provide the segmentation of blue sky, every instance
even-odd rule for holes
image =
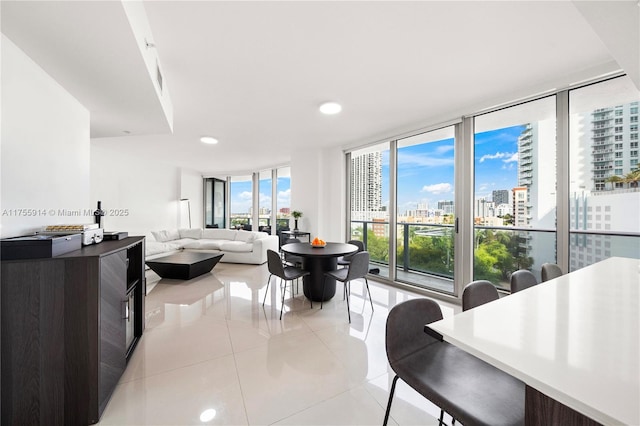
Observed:
[[[252,203],[252,184],[251,180],[237,182],[232,182],[230,190],[231,204],[231,213],[248,213]],[[290,207],[290,177],[278,178],[278,198],[277,203],[278,209],[285,207]],[[271,208],[271,179],[260,180],[260,206]]]
[[[432,142],[400,148],[398,154],[398,210],[401,215],[407,210],[416,208],[418,203],[428,202],[430,208],[437,208],[437,201],[454,200],[454,139],[445,139]],[[517,140],[525,126],[514,126],[481,133],[475,135],[475,162],[476,174],[475,185],[476,197],[490,197],[493,190],[502,189],[509,190],[517,185]],[[388,205],[389,189],[388,170],[389,156],[387,150],[383,155],[383,204]]]
[[[454,200],[454,141],[453,138],[400,148],[398,152],[398,212],[403,215],[406,210],[415,209],[418,203],[428,202],[430,208],[437,208],[437,201]],[[475,134],[475,197],[491,197],[492,190],[505,189],[510,190],[517,185],[517,139],[525,127],[521,125]],[[231,213],[247,213],[251,205],[251,180],[231,183]],[[382,163],[382,194],[383,204],[389,206],[389,150],[383,152]],[[278,178],[278,208],[290,206],[290,178]],[[271,189],[270,180],[262,180],[260,191],[260,206],[271,206]]]
[[[476,197],[490,197],[493,190],[503,189],[510,190],[517,185],[518,151],[517,141],[525,126],[520,125],[476,134],[475,137],[475,187]]]

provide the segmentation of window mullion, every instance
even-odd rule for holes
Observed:
[[[569,256],[570,234],[569,216],[570,212],[569,199],[569,129],[569,95],[568,91],[562,91],[557,94],[556,101],[556,162],[557,160],[556,175],[556,251],[557,263],[563,271],[569,271]]]

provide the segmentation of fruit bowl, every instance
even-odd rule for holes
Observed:
[[[313,248],[322,248],[326,246],[326,242],[323,240],[317,237],[315,237],[311,243],[310,243]]]

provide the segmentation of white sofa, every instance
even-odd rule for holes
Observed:
[[[220,261],[228,263],[262,264],[267,261],[267,249],[278,251],[279,241],[277,236],[273,236],[263,232],[223,229],[209,229],[194,228],[190,229],[179,229],[156,231],[152,231],[150,235],[148,234],[145,243],[145,259],[149,260],[183,250],[199,250],[216,253],[223,253],[224,255]]]

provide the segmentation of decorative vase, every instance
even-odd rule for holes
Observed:
[[[294,231],[298,231],[298,219],[294,219]]]

